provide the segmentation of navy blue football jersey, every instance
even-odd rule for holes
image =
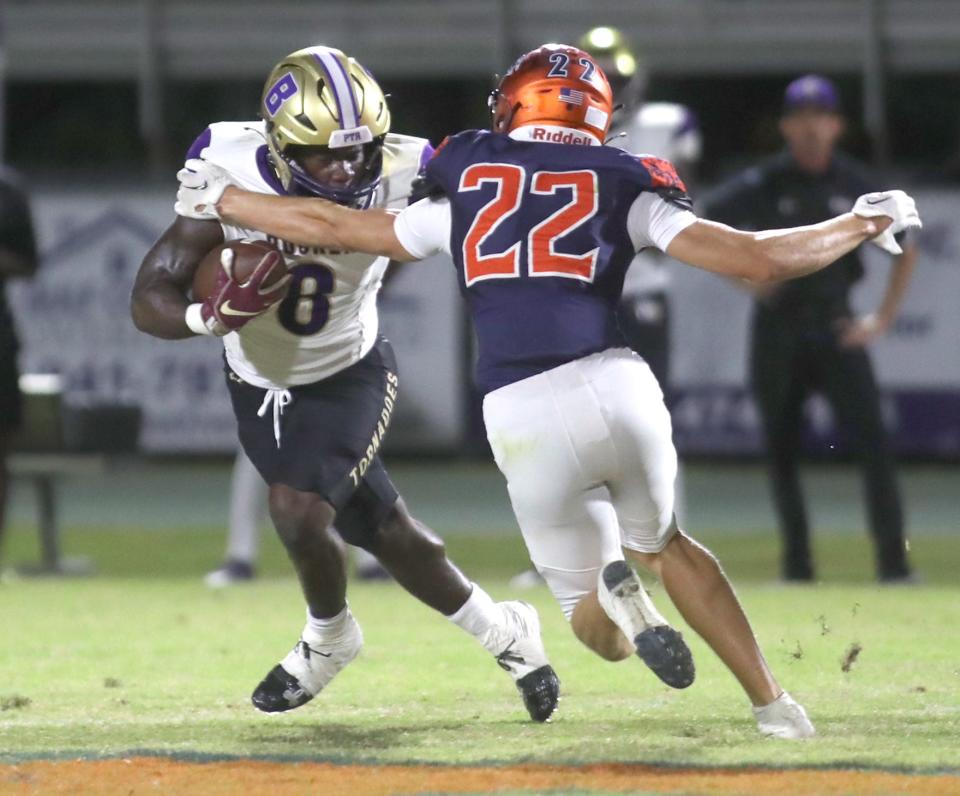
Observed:
[[[650,190],[687,209],[691,205],[684,186],[670,163],[654,158],[638,157],[612,147],[575,145],[519,140],[486,131],[466,131],[446,140],[425,167],[422,186],[425,193],[443,194],[451,201],[451,251],[474,322],[479,348],[477,383],[484,393],[582,357],[624,344],[614,315],[626,271],[636,253],[627,230],[627,215],[639,193]]]

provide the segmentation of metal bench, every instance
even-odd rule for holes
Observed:
[[[91,562],[84,558],[62,558],[60,550],[60,531],[58,519],[57,482],[65,477],[104,473],[109,457],[135,453],[141,415],[137,406],[101,405],[67,407],[62,404],[62,379],[57,374],[27,373],[20,376],[19,385],[23,400],[23,422],[14,439],[8,466],[11,477],[29,479],[34,489],[41,557],[39,564],[20,569],[25,574],[89,574],[93,569]]]
[[[58,452],[44,453],[17,452],[8,458],[8,466],[11,476],[28,480],[33,484],[40,549],[40,563],[19,568],[22,575],[78,575],[93,573],[93,563],[87,558],[63,558],[60,548],[60,529],[58,520],[57,481],[63,477],[103,473],[106,467],[106,458],[103,454]]]

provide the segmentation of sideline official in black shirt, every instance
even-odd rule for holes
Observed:
[[[855,316],[849,303],[851,287],[864,275],[859,251],[855,250],[827,269],[756,293],[751,346],[751,379],[765,434],[772,490],[783,539],[783,575],[786,580],[808,581],[814,578],[807,517],[800,486],[798,465],[803,401],[812,391],[824,394],[840,423],[849,433],[865,482],[870,529],[875,543],[878,579],[888,582],[909,581],[901,504],[894,465],[882,421],[878,391],[866,347],[893,324],[917,260],[916,247],[904,242],[903,253],[895,257],[882,304],[875,313]],[[780,228],[815,223],[849,210],[858,196],[877,189],[860,165],[834,149],[845,128],[838,93],[832,81],[812,74],[794,80],[786,90],[780,126],[787,150],[730,179],[705,199],[700,215],[744,229]]]

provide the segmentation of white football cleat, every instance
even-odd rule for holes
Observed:
[[[815,736],[816,732],[803,707],[792,698],[787,692],[783,692],[777,699],[765,706],[752,708],[760,733],[767,737],[793,740],[810,738]]]
[[[264,712],[280,712],[294,709],[308,702],[330,683],[337,673],[356,657],[363,644],[363,634],[353,615],[348,610],[344,628],[332,639],[321,638],[306,625],[300,640],[286,657],[268,673],[252,694],[252,701],[255,707]]]
[[[539,722],[547,721],[556,710],[559,699],[559,680],[548,660],[540,634],[539,618],[535,608],[527,603],[519,601],[509,601],[496,604],[503,614],[503,622],[491,628],[481,641],[484,647],[495,655],[498,665],[510,674],[522,696],[526,708],[532,719]]]
[[[651,670],[667,685],[680,689],[691,685],[695,677],[695,669],[691,653],[679,632],[670,627],[665,618],[658,612],[646,592],[640,579],[625,560],[616,560],[604,566],[598,578],[598,601],[608,616],[634,645],[638,655]]]

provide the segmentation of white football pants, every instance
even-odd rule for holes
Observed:
[[[646,363],[629,349],[612,349],[579,359],[493,391],[485,397],[483,407],[488,438],[498,466],[506,478],[512,505],[532,561],[544,578],[568,619],[579,600],[596,587],[599,570],[608,562],[623,558],[621,547],[648,553],[660,552],[676,531],[673,515],[677,461],[670,420],[659,385]]]

